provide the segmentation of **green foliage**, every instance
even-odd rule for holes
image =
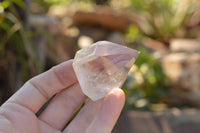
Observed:
[[[0,8],[2,8],[2,9],[0,13],[0,37],[1,35],[0,42],[0,58],[4,58],[6,56],[6,52],[10,51],[16,54],[16,58],[17,57],[22,68],[24,81],[25,80],[27,80],[31,75],[35,75],[36,73],[41,72],[42,68],[38,59],[37,55],[38,55],[35,49],[26,33],[29,31],[25,29],[25,25],[23,21],[21,19],[16,9],[16,5],[17,6],[25,10],[25,5],[23,1],[21,0],[5,0],[0,3]],[[6,47],[9,46],[9,48]]]
[[[146,103],[157,103],[161,102],[162,98],[166,96],[167,94],[167,90],[166,83],[168,79],[164,72],[163,71],[162,67],[159,61],[144,48],[141,48],[140,51],[141,52],[135,64],[136,65],[131,72],[126,81],[123,87],[124,90],[127,95],[127,100],[126,104],[128,108],[131,108],[135,106],[135,104],[138,100],[145,99]]]
[[[138,24],[139,28],[143,34],[147,36],[161,41],[168,42],[170,37],[174,37],[178,29],[185,26],[188,19],[194,12],[198,7],[196,6],[199,1],[199,0],[171,0],[131,0],[132,6],[133,11],[137,14],[139,18],[139,22]]]
[[[51,7],[58,6],[60,6],[68,8],[70,7],[74,9],[77,9],[86,11],[90,9],[94,6],[94,4],[93,0],[34,0],[34,4],[36,4],[40,6],[45,13],[47,13]]]
[[[50,4],[51,5],[55,5],[64,4],[68,4],[68,3],[72,1],[70,0],[45,0],[45,2]]]
[[[147,37],[155,39],[168,44],[171,38],[175,37],[179,29],[183,29],[187,27],[187,23],[190,18],[197,9],[200,4],[199,0],[131,0],[131,6],[130,6],[136,15],[137,20],[137,24],[131,25],[127,31],[125,35],[126,42],[130,43],[133,42],[142,42],[143,38]],[[156,58],[144,48],[140,48],[141,53],[137,60],[135,64],[136,64],[135,68],[128,77],[123,87],[126,94],[127,94],[126,105],[127,108],[140,107],[147,107],[148,104],[154,103],[158,103],[162,102],[163,97],[165,99],[167,95],[167,88],[166,84],[168,79],[163,70],[161,64]]]
[[[41,8],[42,7],[45,13],[48,12],[49,8],[53,6],[59,5],[66,6],[67,9],[67,6],[75,1],[78,1],[76,0],[33,0],[34,4],[38,4]]]
[[[131,42],[141,42],[143,38],[148,37],[167,43],[169,43],[170,38],[175,37],[177,32],[180,28],[185,28],[189,19],[197,9],[199,4],[200,4],[199,0],[139,0],[131,0],[131,6],[135,14],[137,14],[138,19],[138,23],[130,26],[125,36],[126,42],[130,43]],[[127,95],[126,107],[130,108],[135,107],[144,107],[152,103],[159,103],[163,101],[161,100],[167,96],[167,89],[166,82],[169,80],[163,71],[161,64],[158,59],[156,59],[153,55],[143,48],[140,49],[141,53],[136,62],[136,66],[135,68],[128,77],[123,87],[125,92]]]
[[[130,43],[136,41],[141,41],[141,40],[143,37],[139,30],[138,26],[134,24],[130,25],[130,26],[127,31],[125,35],[125,39],[127,43]]]

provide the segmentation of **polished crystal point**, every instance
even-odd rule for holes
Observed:
[[[79,50],[76,54],[75,58],[73,62],[73,67],[81,87],[84,94],[94,101],[95,101],[104,97],[108,92],[110,90],[114,88],[121,87],[125,80],[130,69],[134,63],[139,53],[138,51],[131,49],[127,47],[110,42],[106,41],[100,41],[93,44],[86,48]]]

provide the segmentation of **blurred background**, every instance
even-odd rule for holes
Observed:
[[[0,105],[22,86],[25,81],[57,64],[67,60],[73,58],[77,50],[88,46],[94,42],[102,40],[107,40],[139,50],[141,52],[135,64],[131,70],[123,88],[126,94],[126,102],[125,107],[112,133],[200,133],[200,66],[200,0],[0,0]]]

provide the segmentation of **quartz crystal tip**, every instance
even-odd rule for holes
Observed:
[[[79,50],[76,54],[73,63],[73,67],[80,85],[83,92],[87,96],[94,101],[95,101],[102,98],[106,96],[106,95],[110,90],[114,88],[121,87],[125,80],[127,76],[130,69],[134,63],[140,52],[138,51],[121,45],[106,41],[100,41],[93,44],[86,48]]]

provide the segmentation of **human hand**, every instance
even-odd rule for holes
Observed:
[[[119,116],[124,104],[125,98],[123,91],[120,89],[114,89],[109,92],[106,97],[95,102],[90,100],[87,101],[81,110],[76,116],[68,125],[65,129],[64,126],[70,121],[72,117],[77,111],[83,103],[85,101],[86,97],[82,92],[79,85],[72,67],[72,60],[63,63],[54,67],[48,71],[35,77],[31,79],[27,82],[11,97],[0,107],[0,133],[66,133],[110,133]],[[56,95],[45,110],[41,114],[38,118],[35,114],[55,93]]]

